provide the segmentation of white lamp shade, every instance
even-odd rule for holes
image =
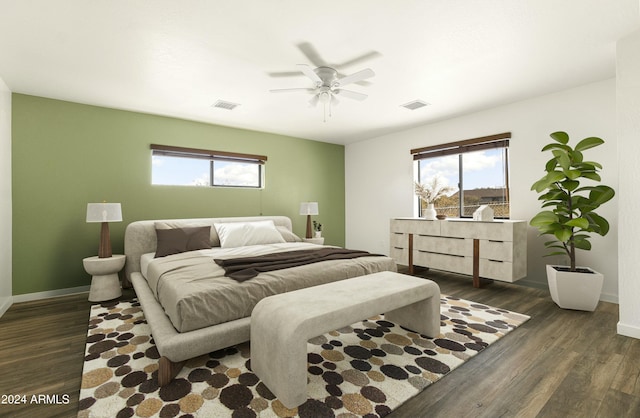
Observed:
[[[316,202],[302,202],[300,205],[300,215],[317,215],[319,214],[318,203]]]
[[[121,203],[87,203],[87,208],[86,223],[102,222],[118,222],[122,221]]]

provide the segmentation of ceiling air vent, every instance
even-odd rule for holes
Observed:
[[[234,103],[222,100],[217,100],[211,107],[224,109],[228,110],[232,110],[236,108],[239,104]]]
[[[401,106],[410,110],[415,110],[429,105],[430,104],[420,100],[415,100],[402,105]]]

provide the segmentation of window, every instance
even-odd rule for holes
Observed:
[[[509,218],[508,149],[510,133],[504,133],[495,135],[411,150],[415,163],[415,181],[425,184],[437,177],[439,185],[452,187],[451,191],[434,202],[437,213],[453,217],[472,217],[475,210],[482,205],[488,205],[493,209],[495,218]],[[427,205],[419,200],[419,214]]]
[[[185,148],[152,144],[152,185],[173,185],[219,187],[263,188],[264,184],[264,165],[267,159],[265,156]]]

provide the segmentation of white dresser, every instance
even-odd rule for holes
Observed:
[[[496,220],[487,222],[456,218],[432,221],[419,218],[394,218],[390,224],[390,255],[399,264],[410,266],[408,271],[412,274],[414,265],[465,274],[472,275],[474,287],[480,287],[480,277],[502,281],[513,282],[527,275],[527,221],[509,220]]]

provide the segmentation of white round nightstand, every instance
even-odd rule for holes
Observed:
[[[112,257],[100,258],[96,256],[84,258],[83,263],[86,272],[93,276],[88,300],[96,302],[114,299],[120,297],[122,293],[119,280],[118,273],[124,266],[126,258],[125,255],[113,255]]]
[[[321,237],[317,238],[303,238],[304,242],[306,242],[319,245],[323,245],[324,243],[324,237]]]

